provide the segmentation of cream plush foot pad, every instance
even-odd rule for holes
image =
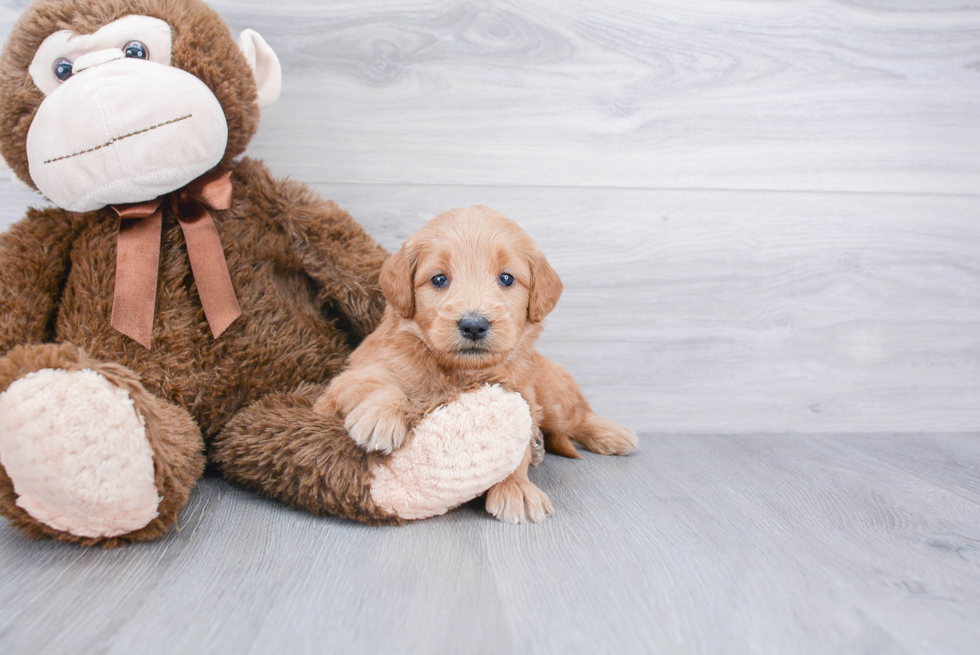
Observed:
[[[12,383],[0,397],[0,459],[18,494],[16,503],[35,519],[55,529],[84,537],[108,537],[121,535],[142,528],[157,516],[159,499],[154,480],[153,454],[146,437],[144,423],[128,393],[92,370],[72,371],[46,369],[32,373]]]
[[[379,507],[404,519],[419,519],[439,515],[479,496],[518,468],[530,442],[532,422],[528,405],[519,394],[507,392],[496,386],[487,386],[477,391],[465,394],[456,401],[432,412],[416,428],[410,441],[374,470],[371,491],[372,498]]]

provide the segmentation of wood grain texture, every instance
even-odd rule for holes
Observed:
[[[386,247],[394,248],[432,216],[453,206],[485,203],[516,219],[535,237],[565,282],[565,292],[542,337],[540,350],[575,373],[597,410],[646,432],[864,432],[970,431],[980,424],[980,233],[980,203],[975,197],[753,192],[706,192],[508,187],[448,187],[325,185],[319,190],[348,208]]]
[[[252,149],[279,170],[309,182],[472,184],[977,193],[980,165],[980,1],[964,0],[760,2],[756,0],[653,0],[493,2],[423,1],[216,0],[212,3],[236,30],[258,28],[280,55],[286,72],[282,102],[266,110],[265,123]],[[0,34],[6,34],[25,2],[6,0],[0,8]]]
[[[390,250],[434,215],[453,206],[486,203],[517,219],[538,240],[564,279],[566,292],[542,339],[541,350],[574,371],[597,410],[647,433],[635,457],[546,461],[531,477],[550,494],[559,514],[543,525],[513,527],[489,520],[477,502],[444,517],[399,528],[369,528],[295,512],[211,478],[200,484],[174,533],[158,542],[110,552],[28,541],[0,525],[0,652],[7,653],[684,653],[974,653],[980,638],[980,239],[980,3],[974,0],[636,1],[429,2],[212,0],[234,30],[257,28],[281,55],[286,75],[283,99],[267,111],[249,154],[335,198]],[[0,180],[0,231],[41,199]],[[0,36],[5,36],[26,1],[2,0]]]
[[[980,425],[980,227],[980,201],[976,197],[857,194],[662,191],[509,187],[322,185],[319,190],[350,210],[383,245],[393,250],[429,218],[454,206],[485,203],[518,220],[538,241],[564,280],[565,292],[542,337],[539,350],[574,372],[597,411],[650,433],[861,432],[971,431]]]
[[[286,73],[283,102],[266,111],[266,124],[252,148],[280,170],[310,182],[466,184],[978,193],[980,168],[980,1],[892,2],[677,0],[633,1],[546,0],[498,2],[348,0],[326,3],[315,0],[283,0],[272,11],[264,0],[223,0],[213,3],[236,30],[257,25],[282,57]]]
[[[286,0],[275,7],[255,1],[215,3],[234,29],[258,26],[282,55],[288,83],[281,103],[269,109],[251,154],[265,157],[278,174],[293,173],[352,211],[377,239],[393,250],[428,218],[452,206],[486,202],[525,224],[558,266],[568,289],[544,336],[542,348],[577,374],[599,410],[650,432],[970,431],[980,424],[980,287],[977,179],[980,71],[967,65],[980,55],[980,3],[834,3],[676,2],[584,4],[359,3]],[[40,198],[1,182],[0,229]],[[665,155],[697,163],[697,183],[646,165]],[[600,97],[618,92],[635,101],[634,122],[598,110]],[[692,191],[651,188],[671,186],[831,189],[835,192]],[[802,165],[821,147],[833,151],[830,173]],[[652,135],[660,111],[676,114],[669,134]],[[0,14],[0,30],[8,31],[21,5],[8,3]],[[384,185],[339,184],[351,180],[383,180]],[[965,190],[960,196],[906,192]],[[900,191],[904,193],[843,193],[847,189]],[[903,177],[905,167],[917,171],[917,183]],[[812,184],[790,180],[804,170]],[[750,107],[754,128],[743,125]],[[867,103],[847,96],[860,91]]]
[[[0,527],[0,645],[4,653],[267,653],[777,653],[973,653],[980,634],[980,504],[949,488],[950,481],[976,486],[980,459],[980,435],[911,436],[886,449],[892,435],[751,436],[643,437],[639,453],[627,458],[547,459],[531,476],[555,502],[557,517],[537,526],[508,526],[489,519],[477,502],[446,516],[398,528],[371,528],[297,513],[211,478],[200,484],[176,531],[163,541],[110,552],[25,540],[6,526]],[[961,473],[915,474],[872,453],[880,449],[918,460],[959,459]]]

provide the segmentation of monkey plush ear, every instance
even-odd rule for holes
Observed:
[[[380,285],[388,303],[402,315],[406,318],[412,318],[414,314],[414,258],[409,253],[409,246],[407,242],[399,251],[387,259],[383,265],[380,274]]]
[[[529,261],[532,277],[528,310],[528,317],[530,321],[536,323],[542,321],[555,307],[563,290],[563,285],[558,275],[541,252],[537,251],[530,256]]]
[[[257,86],[259,106],[264,108],[276,102],[280,98],[282,83],[282,71],[280,62],[277,55],[258,32],[247,28],[240,35],[238,44],[254,74]]]

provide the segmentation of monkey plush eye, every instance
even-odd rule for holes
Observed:
[[[54,66],[54,73],[58,80],[63,82],[73,76],[73,62],[67,59],[59,59]]]
[[[148,50],[144,44],[138,41],[131,41],[123,48],[126,58],[148,59]]]
[[[508,287],[514,284],[515,278],[511,275],[507,273],[502,273],[498,278],[498,284],[502,286]]]
[[[434,287],[438,288],[442,288],[448,285],[449,281],[447,277],[443,274],[439,274],[432,277],[430,281]]]

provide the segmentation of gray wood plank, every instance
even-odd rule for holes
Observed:
[[[975,254],[980,250],[980,200],[971,196],[945,196],[748,192],[705,192],[514,187],[319,185],[319,190],[350,210],[381,243],[392,250],[435,214],[455,206],[486,203],[515,218],[537,239],[564,280],[566,290],[543,335],[540,349],[575,373],[597,410],[646,432],[671,433],[726,432],[953,432],[974,430],[980,421],[980,271]],[[1,216],[13,216],[20,192],[3,205]]]
[[[980,250],[980,205],[974,197],[724,192],[701,192],[509,187],[324,185],[319,190],[348,208],[386,247],[395,248],[430,217],[453,206],[485,203],[520,221],[538,241],[565,282],[565,293],[542,336],[541,351],[570,368],[598,410],[647,432],[966,432],[980,425],[980,271],[975,254]]]
[[[287,73],[282,103],[270,108],[252,151],[299,179],[320,183],[511,184],[661,188],[715,188],[977,193],[980,176],[980,74],[980,3],[974,1],[862,2],[646,1],[418,2],[285,0],[271,5],[262,0],[224,0],[214,3],[234,28],[257,27],[280,53]]]
[[[282,102],[268,109],[253,151],[283,172],[314,183],[341,182],[826,190],[976,193],[980,170],[980,75],[980,4],[974,0],[900,2],[758,2],[743,0],[585,2],[562,0],[487,3],[411,1],[219,0],[212,2],[236,31],[251,26],[264,34],[283,59],[286,77]],[[0,7],[0,35],[6,35],[24,2],[5,0]]]
[[[566,282],[566,293],[542,338],[541,350],[574,371],[597,410],[649,433],[633,458],[548,459],[532,476],[551,495],[559,514],[545,525],[513,527],[492,522],[476,503],[440,518],[397,529],[374,529],[295,512],[212,478],[201,482],[176,531],[160,542],[100,552],[24,539],[0,524],[0,651],[7,653],[251,652],[614,653],[973,653],[980,636],[980,436],[935,432],[974,431],[980,422],[980,284],[977,182],[980,169],[980,1],[942,0],[760,3],[749,0],[477,3],[283,0],[214,0],[234,30],[256,27],[280,53],[287,72],[283,100],[266,111],[251,153],[336,199],[391,250],[430,217],[452,206],[486,203],[516,218],[538,239]],[[0,231],[41,199],[0,180]],[[25,2],[0,1],[0,39],[6,35]],[[737,436],[683,437],[692,432],[743,433]]]
[[[898,469],[905,473],[920,477],[974,502],[980,503],[980,438],[961,435],[931,435],[926,445],[922,444],[918,436],[903,434],[883,434],[879,435],[868,435],[853,443],[853,447]],[[840,441],[848,441],[847,437],[839,437]]]
[[[23,539],[6,526],[0,527],[0,648],[6,653],[252,652],[533,653],[744,653],[973,653],[980,634],[980,505],[916,475],[909,475],[865,452],[884,437],[751,435],[692,437],[644,437],[636,456],[572,461],[550,457],[531,477],[553,497],[557,517],[537,526],[509,526],[492,521],[476,503],[443,517],[398,528],[370,528],[297,513],[211,478],[202,483],[181,519],[182,529],[159,542],[113,551],[86,550]],[[977,468],[976,435],[938,435],[905,440],[903,446],[933,459],[952,453]]]

